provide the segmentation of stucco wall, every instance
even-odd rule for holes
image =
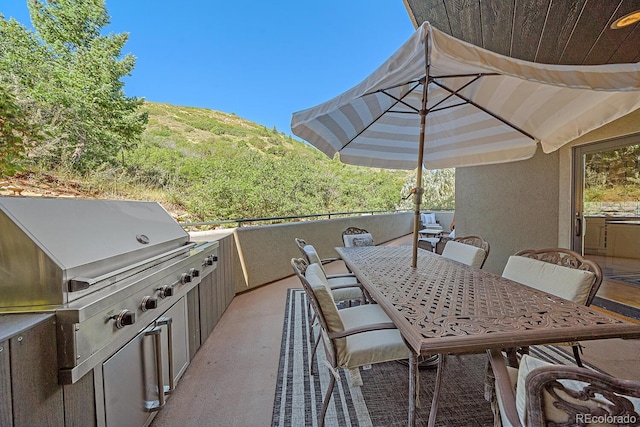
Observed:
[[[501,275],[508,256],[522,249],[556,246],[558,237],[558,194],[559,158],[558,153],[544,154],[540,149],[532,159],[517,162],[495,165],[460,168],[456,169],[456,236],[479,235],[485,238],[490,244],[490,254],[485,264],[484,269]]]
[[[545,154],[540,151],[530,160],[499,165],[460,168],[456,169],[456,235],[478,234],[486,238],[492,247],[484,268],[498,274],[502,272],[508,256],[524,248],[538,248],[548,246],[571,248],[573,180],[572,150],[575,146],[589,144],[638,133],[640,132],[640,109],[581,137],[552,154]]]
[[[319,220],[264,226],[241,227],[233,231],[237,251],[233,276],[235,292],[239,293],[283,278],[293,274],[290,262],[291,258],[301,256],[293,238],[299,237],[314,245],[321,258],[337,257],[334,247],[343,246],[341,234],[345,228],[352,226],[367,229],[373,236],[377,245],[411,233],[413,229],[413,212],[382,215],[370,215],[324,220]],[[199,241],[215,240],[229,234],[229,232],[203,232],[201,233],[191,233],[192,240]]]

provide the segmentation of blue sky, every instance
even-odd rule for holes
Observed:
[[[112,22],[104,31],[116,33],[127,32],[131,35],[122,53],[132,53],[138,60],[131,76],[124,79],[126,96],[143,97],[150,101],[205,108],[236,114],[241,117],[289,134],[292,113],[318,104],[339,94],[360,82],[407,40],[414,30],[402,0],[351,0],[295,1],[291,0],[251,1],[191,0],[180,2],[161,0],[106,0],[106,6]],[[1,0],[0,11],[6,18],[12,17],[30,27],[27,0]]]

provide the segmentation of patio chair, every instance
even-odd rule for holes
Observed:
[[[294,238],[296,244],[301,253],[308,263],[312,263],[317,262],[322,266],[329,263],[336,261],[340,261],[340,257],[324,258],[320,258],[317,252],[313,246],[309,244],[306,240],[299,238]],[[333,277],[356,277],[353,273],[345,271],[344,273],[334,274],[327,274],[327,276],[330,280]],[[310,259],[310,255],[315,259],[312,260]],[[305,247],[310,246],[310,249]]]
[[[318,264],[308,264],[303,274],[305,259],[291,259],[292,268],[300,280],[311,304],[319,319],[327,360],[331,367],[330,381],[324,395],[322,410],[318,420],[320,427],[324,426],[324,420],[336,381],[336,372],[338,368],[348,369],[353,376],[356,371],[359,376],[359,367],[368,365],[409,358],[409,351],[401,335],[389,318],[377,304],[369,304],[338,310],[332,296],[331,290]]]
[[[605,425],[635,425],[640,419],[640,382],[618,379],[605,374],[581,367],[552,364],[527,355],[523,355],[519,368],[510,367],[502,352],[495,350],[488,350],[490,365],[494,380],[494,393],[491,397],[492,405],[500,414],[494,413],[503,426],[525,426],[538,427],[550,425],[591,425],[597,418],[604,419],[608,417],[615,422]]]
[[[366,295],[363,291],[363,289],[355,275],[349,272],[328,275],[322,265],[329,259],[321,259],[318,254],[314,246],[306,243],[303,239],[295,238],[296,242],[308,264],[312,264],[317,263],[321,268],[331,287],[334,300],[338,302],[344,301],[350,303],[355,300],[363,303],[366,302]],[[337,260],[340,258],[331,258],[328,260]]]
[[[354,300],[364,304],[369,302],[368,295],[354,276],[343,278],[335,278],[331,280],[326,276],[321,264],[316,261],[310,262],[306,257],[306,264],[297,263],[298,269],[304,274],[308,265],[315,264],[319,266],[322,274],[323,280],[327,282],[332,294],[332,298],[336,304],[346,302],[349,308]],[[320,336],[314,338],[313,327],[317,318],[317,312],[311,309],[310,299],[307,297],[307,309],[310,314],[312,313],[310,322],[312,326],[309,331],[309,339],[311,343],[314,343],[310,366],[310,375],[314,374],[313,364],[312,362],[319,344]],[[306,249],[305,254],[311,253],[315,253],[315,250]],[[312,254],[311,259],[315,258]],[[347,282],[348,278],[352,280]]]
[[[342,233],[343,242],[345,247],[370,246],[374,246],[375,244],[372,236],[367,230],[355,227],[347,227]]]
[[[547,248],[538,250],[529,249],[520,251],[509,258],[503,272],[502,276],[526,285],[587,306],[591,304],[602,282],[602,270],[595,262],[586,259],[576,252],[562,248]],[[560,343],[572,346],[577,366],[582,366],[579,343]],[[511,364],[515,365],[517,361],[513,359],[517,354],[510,352]],[[518,351],[526,353],[528,349],[524,348]]]
[[[447,241],[441,256],[478,268],[482,268],[489,254],[490,246],[488,242],[481,237],[470,235],[472,236],[457,237],[452,240]]]

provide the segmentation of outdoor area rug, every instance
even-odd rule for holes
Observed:
[[[307,307],[306,296],[302,289],[288,289],[279,370],[271,426],[317,426],[317,419],[322,407],[322,393],[327,387],[330,373],[321,343],[314,361],[314,375],[310,376],[308,363],[312,350],[312,345],[309,341],[310,318]],[[408,411],[408,374],[406,366],[396,361],[374,365],[369,369],[361,369],[363,387],[350,387],[348,372],[340,369],[340,380],[337,384],[324,422],[328,426],[406,426]],[[447,356],[440,397],[436,425],[441,426],[482,426],[493,425],[493,416],[489,402],[484,399],[485,380],[487,369],[487,359],[486,354]],[[434,385],[435,369],[420,369],[420,407],[417,411],[417,425],[427,425]],[[555,346],[534,346],[529,350],[532,355],[552,363],[575,364],[574,358],[570,354]],[[314,335],[319,331],[316,325]]]

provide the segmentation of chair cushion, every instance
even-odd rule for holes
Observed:
[[[356,247],[370,246],[374,246],[373,238],[369,237],[356,237],[352,239],[353,246]]]
[[[314,263],[308,266],[305,275],[306,280],[308,281],[312,288],[328,327],[331,332],[339,332],[344,330],[344,326],[340,316],[328,281],[319,264]]]
[[[481,248],[454,241],[448,241],[443,251],[442,256],[477,268],[480,268],[485,258],[485,251]]]
[[[348,336],[346,340],[336,344],[338,365],[345,368],[352,368],[365,365],[408,358],[410,352],[397,329],[386,329],[382,330],[366,332]],[[367,304],[360,306],[339,310],[345,329],[349,329],[371,324],[392,322],[378,304]]]
[[[351,247],[355,246],[353,242],[354,239],[370,238],[373,243],[373,236],[369,233],[364,233],[362,234],[348,234],[343,236],[343,240],[345,248],[346,247]]]
[[[437,223],[435,213],[421,213],[421,221],[423,226],[427,225],[428,224],[435,224]]]
[[[346,301],[358,300],[362,301],[364,297],[361,288],[357,286],[342,288],[336,289],[332,289],[332,295],[335,302]],[[333,285],[333,280],[329,280],[329,283]]]
[[[516,408],[523,426],[527,426],[526,399],[526,380],[531,371],[540,367],[552,365],[551,363],[546,362],[525,354],[522,358],[518,370],[516,388]],[[556,408],[553,404],[555,400],[549,393],[545,392],[545,416],[547,420],[559,423],[565,423],[572,420],[567,420],[568,414]],[[572,398],[561,392],[560,398],[574,402],[579,405],[594,408],[600,406],[607,407],[608,401],[600,397],[592,398],[593,400],[585,401]],[[558,382],[568,389],[579,391],[583,389],[587,383],[581,381],[564,379],[559,379]],[[636,410],[640,410],[640,399],[626,396],[626,397],[633,405]]]
[[[303,252],[304,252],[306,257],[307,257],[310,264],[315,263],[322,265],[321,260],[317,252],[313,246],[311,245],[305,245],[303,248]]]
[[[594,274],[588,271],[580,270],[554,264],[522,256],[510,256],[503,272],[502,276],[526,285],[572,301],[579,304],[585,304],[594,279]]]

